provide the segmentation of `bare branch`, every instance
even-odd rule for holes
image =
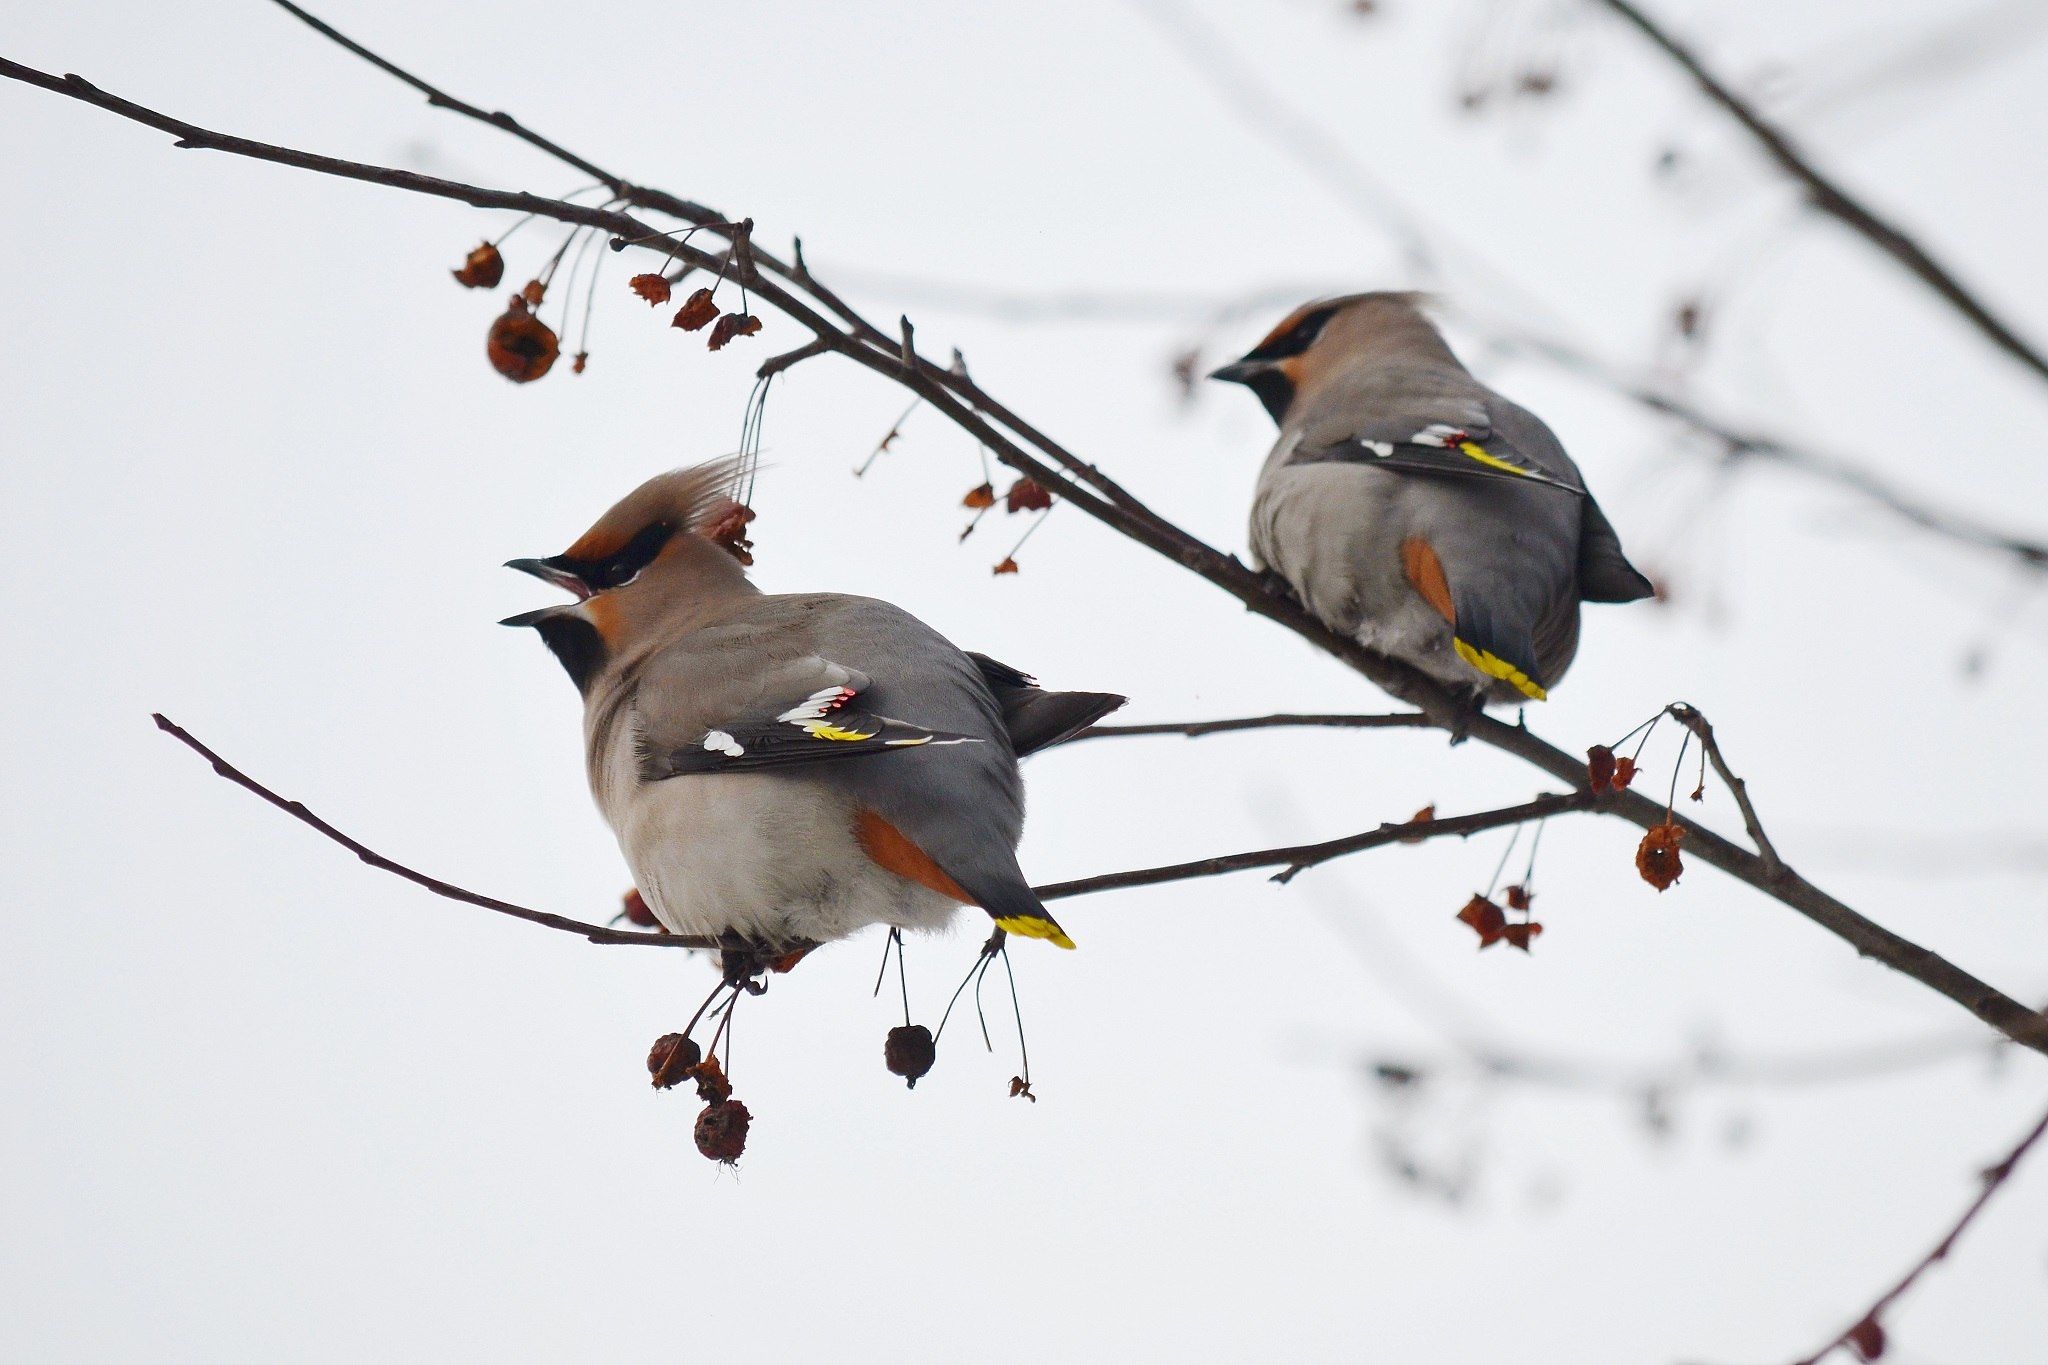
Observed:
[[[1683,423],[1720,444],[1729,459],[1759,459],[1847,489],[1875,503],[1917,528],[1956,542],[2010,556],[2023,567],[2038,572],[2048,567],[2048,542],[2020,536],[1925,502],[1861,468],[1853,460],[1743,426],[1711,412],[1701,405],[1626,376],[1583,351],[1559,341],[1525,332],[1493,331],[1487,340],[1509,351],[1523,351],[1657,413]]]
[[[2028,1152],[2048,1131],[2048,1113],[2044,1115],[2006,1157],[1982,1173],[1983,1189],[1939,1242],[1897,1284],[1879,1297],[1860,1319],[1814,1353],[1800,1360],[1796,1365],[1814,1365],[1841,1346],[1858,1344],[1860,1357],[1873,1360],[1882,1351],[1883,1333],[1880,1316],[1938,1262],[1946,1258],[1965,1230],[2011,1176]],[[1877,1350],[1867,1350],[1867,1346],[1878,1342]]]
[[[1396,843],[1415,843],[1446,836],[1466,837],[1477,832],[1530,822],[1569,811],[1593,809],[1599,802],[1590,792],[1542,796],[1521,805],[1459,816],[1384,824],[1372,831],[1318,843],[1246,852],[1132,871],[1107,874],[1034,888],[1043,901],[1118,889],[1212,876],[1278,865],[1282,870],[1271,879],[1284,884],[1301,871],[1338,857]]]
[[[1072,737],[1065,743],[1104,738],[1161,735],[1196,737],[1235,731],[1285,727],[1374,728],[1428,728],[1432,726],[1431,718],[1420,712],[1380,714],[1305,714],[1283,713],[1257,717],[1203,721],[1093,726]]]
[[[557,930],[578,934],[594,943],[693,948],[710,951],[753,946],[706,937],[620,931],[532,909],[469,891],[416,871],[378,853],[333,827],[299,802],[284,797],[233,767],[203,743],[160,713],[151,714],[155,725],[208,761],[218,775],[251,792],[350,851],[368,865],[391,873],[445,898],[472,905]]]
[[[1696,53],[1673,37],[1630,0],[1599,0],[1685,70],[1708,98],[1733,116],[1785,173],[1804,187],[1813,205],[1865,237],[1933,290],[1994,343],[2044,379],[2048,379],[2048,360],[2021,338],[1984,303],[1905,233],[1847,193],[1793,145],[1788,136],[1709,70]]]
[[[1473,737],[1578,787],[1586,781],[1582,762],[1526,729],[1487,717],[1414,668],[1336,634],[1264,577],[1151,512],[1084,461],[1012,415],[968,380],[914,354],[911,366],[873,325],[853,317],[842,334],[813,305],[821,296],[814,283],[788,287],[764,276],[753,286],[762,298],[849,358],[911,390],[989,448],[996,458],[1123,534],[1174,561],[1347,664],[1398,698],[1416,706],[1455,740]],[[1981,1020],[2029,1047],[2048,1054],[2048,1019],[1929,951],[1883,928],[1803,879],[1693,822],[1683,821],[1689,854],[1765,891],[1869,955],[1959,1003]],[[173,134],[185,145],[202,146],[316,171],[605,230],[631,243],[654,235],[629,215],[518,193],[504,192],[257,143],[201,129],[106,93],[75,76],[58,78],[0,58],[0,75],[34,84]],[[1596,808],[1647,829],[1665,822],[1665,807],[1631,791],[1603,798]],[[794,284],[791,268],[757,252],[761,270]],[[672,253],[694,264],[716,263],[715,256],[683,246]],[[684,211],[705,212],[676,199]]]
[[[1687,704],[1677,703],[1666,708],[1667,712],[1690,730],[1699,739],[1714,769],[1729,789],[1743,817],[1745,827],[1766,867],[1773,876],[1784,870],[1782,860],[1761,826],[1761,822],[1748,795],[1745,782],[1734,774],[1727,764],[1718,744],[1712,727],[1701,712]]]
[[[512,116],[502,111],[487,111],[447,94],[350,39],[323,21],[288,0],[273,0],[282,8],[347,50],[424,94],[430,105],[459,113],[507,132],[603,183],[619,198],[630,199],[634,188],[629,183],[528,129]]]

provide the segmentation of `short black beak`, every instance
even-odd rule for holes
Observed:
[[[509,561],[503,566],[529,574],[572,593],[579,601],[588,599],[592,594],[591,588],[581,577],[555,559],[522,558]]]
[[[1256,376],[1269,368],[1268,362],[1243,359],[1223,366],[1209,373],[1208,378],[1218,381],[1247,384]]]

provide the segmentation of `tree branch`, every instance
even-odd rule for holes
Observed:
[[[1283,713],[1257,717],[1184,722],[1168,722],[1093,726],[1071,737],[1065,743],[1104,738],[1161,735],[1196,737],[1235,731],[1285,727],[1376,728],[1430,728],[1433,722],[1423,712],[1381,714],[1305,714]]]
[[[1901,1297],[1938,1261],[1944,1260],[1967,1228],[2007,1181],[2030,1150],[2048,1131],[2048,1112],[2040,1120],[2005,1158],[1982,1173],[1983,1189],[1945,1236],[1894,1286],[1878,1298],[1857,1322],[1812,1354],[1799,1361],[1796,1365],[1815,1365],[1830,1353],[1845,1345],[1853,1346],[1862,1360],[1876,1359],[1884,1350],[1884,1335],[1880,1316]]]
[[[1794,146],[1789,137],[1715,75],[1689,47],[1679,42],[1630,0],[1599,0],[1686,71],[1709,99],[1733,117],[1785,173],[1804,187],[1813,205],[1865,237],[1929,287],[2000,348],[2042,377],[2048,380],[2048,362],[1913,239],[1854,198]]]
[[[749,946],[737,940],[693,936],[620,931],[528,908],[476,893],[415,871],[371,849],[333,827],[296,800],[288,799],[244,774],[161,713],[151,713],[155,725],[208,761],[218,775],[252,793],[355,854],[363,862],[409,881],[437,895],[561,931],[578,934],[595,943],[694,948],[710,951]]]
[[[1059,899],[1117,889],[1212,876],[1264,867],[1282,867],[1272,880],[1285,884],[1301,871],[1338,857],[1396,843],[1414,843],[1445,836],[1464,837],[1487,830],[1526,823],[1564,812],[1593,809],[1600,800],[1585,790],[1571,794],[1543,796],[1516,806],[1458,816],[1383,824],[1373,831],[1317,843],[1246,852],[1138,870],[1107,874],[1034,888],[1041,900]]]
[[[913,353],[911,365],[871,323],[852,319],[843,333],[821,316],[815,284],[796,284],[792,269],[759,252],[756,264],[778,279],[758,278],[752,290],[840,353],[917,394],[992,451],[996,458],[1137,542],[1169,558],[1363,674],[1391,694],[1416,706],[1456,740],[1473,737],[1580,788],[1586,780],[1582,761],[1526,730],[1478,713],[1418,670],[1339,636],[1260,575],[1150,511],[1084,461],[1002,408],[969,381]],[[1929,951],[1876,924],[1780,865],[1775,867],[1703,826],[1683,819],[1689,854],[1765,891],[1869,955],[1961,1004],[1981,1020],[2034,1050],[2048,1053],[2048,1019]],[[324,173],[601,229],[629,243],[654,236],[630,215],[311,154],[211,132],[113,96],[76,76],[56,77],[0,58],[0,75],[45,88],[177,136],[182,145],[206,147]],[[1638,793],[1626,792],[1604,798],[1596,808],[1647,829],[1665,822],[1667,809]],[[670,253],[694,264],[714,266],[717,258],[694,247],[671,246]],[[726,219],[676,199],[674,203],[722,224]]]
[[[1761,826],[1760,819],[1748,795],[1746,783],[1734,774],[1727,764],[1718,744],[1712,727],[1697,709],[1681,702],[1666,708],[1667,712],[1684,725],[1699,739],[1713,768],[1727,786],[1743,817],[1745,828],[1771,876],[1785,871],[1782,860]]]

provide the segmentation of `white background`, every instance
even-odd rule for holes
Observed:
[[[646,1086],[645,1046],[689,1015],[712,972],[678,953],[597,946],[428,898],[223,783],[149,724],[156,708],[378,849],[472,887],[585,918],[609,915],[628,877],[582,786],[576,696],[533,637],[492,622],[554,598],[500,562],[559,550],[642,477],[733,448],[753,365],[804,338],[784,320],[714,356],[630,297],[609,259],[585,373],[514,389],[483,364],[486,324],[560,237],[538,223],[511,239],[505,287],[467,295],[446,272],[505,220],[459,206],[195,150],[81,104],[1,83],[0,539],[13,585],[0,676],[7,949],[0,956],[0,1355],[27,1361],[991,1360],[1771,1361],[1824,1341],[1928,1247],[2048,1097],[2040,1058],[1990,1050],[1874,1082],[1687,1090],[1660,1141],[1632,1096],[1480,1084],[1447,1070],[1447,1021],[1489,1045],[1612,1065],[1680,1066],[1702,1042],[1766,1061],[1983,1035],[1962,1011],[1706,867],[1660,897],[1634,876],[1630,826],[1554,821],[1542,845],[1537,953],[1485,952],[1451,915],[1490,875],[1506,836],[1380,851],[1275,888],[1254,874],[1061,904],[1080,951],[1015,947],[1039,1104],[1012,1101],[1007,995],[990,990],[993,1058],[962,1022],[915,1093],[882,1071],[873,936],[822,952],[741,1010],[736,1081],[757,1122],[737,1174],[692,1150],[693,1099]],[[1184,407],[1166,370],[1200,319],[1016,321],[943,300],[930,285],[1234,296],[1420,283],[1387,237],[1223,103],[1147,9],[1128,5],[557,5],[332,3],[351,36],[631,177],[755,219],[764,245],[802,233],[815,268],[884,323],[907,308],[932,355],[958,343],[989,389],[1211,543],[1234,550],[1270,425],[1243,391],[1208,386]],[[1798,211],[1795,198],[1660,57],[1594,10],[1385,2],[1377,19],[1299,0],[1202,7],[1244,64],[1523,295],[1457,253],[1436,283],[1455,305],[1554,330],[1638,370],[1671,356],[1670,310],[1702,286],[1720,303],[1695,392],[1728,410],[1838,449],[1934,501],[2039,535],[2048,528],[2047,392],[1860,240]],[[1867,913],[2026,1000],[2048,998],[2038,690],[2048,615],[2007,565],[1907,534],[1842,494],[1767,471],[1722,480],[1663,423],[1454,331],[1477,368],[1556,427],[1670,605],[1591,609],[1576,672],[1529,723],[1568,749],[1615,738],[1673,698],[1705,708],[1792,863]],[[1356,676],[1069,509],[992,577],[1023,522],[993,517],[962,548],[958,497],[982,477],[971,442],[924,412],[864,481],[849,477],[906,400],[842,361],[818,360],[777,386],[756,507],[762,585],[875,593],[1052,684],[1128,692],[1130,720],[1383,706]],[[1963,69],[1826,102],[1826,91],[1956,17],[1934,2],[1659,5],[1737,79],[1762,80],[1816,151],[2048,343],[2041,25]],[[1294,732],[1085,744],[1033,760],[1025,867],[1043,882],[1517,801],[1554,786],[1505,756],[1419,734]],[[576,174],[421,99],[266,4],[9,6],[0,52],[219,130],[506,187],[561,194]],[[1902,1362],[2048,1359],[2048,1157],[2037,1158],[1891,1321]],[[968,922],[910,952],[915,1009],[931,1023],[983,935]],[[1558,60],[1559,95],[1462,113],[1461,80]],[[1388,1144],[1466,1179],[1455,1206],[1395,1178]],[[1381,1093],[1365,1072],[1383,1056],[1432,1067],[1412,1102]],[[1263,332],[1278,304],[1215,335],[1211,365]],[[1668,780],[1676,736],[1647,751],[1648,783]]]

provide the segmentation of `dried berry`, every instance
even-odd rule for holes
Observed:
[[[1510,910],[1527,911],[1533,899],[1533,893],[1524,886],[1515,885],[1504,888],[1504,897]]]
[[[962,506],[969,509],[978,510],[992,507],[996,500],[992,484],[986,482],[969,491],[962,500]]]
[[[1867,1363],[1876,1361],[1885,1354],[1888,1344],[1886,1334],[1881,1324],[1873,1317],[1867,1317],[1850,1330],[1845,1338],[1860,1360]]]
[[[695,1080],[699,1098],[713,1104],[720,1103],[730,1098],[732,1091],[730,1082],[724,1073],[717,1057],[712,1054],[690,1068],[689,1075]]]
[[[745,529],[758,515],[749,508],[731,499],[720,499],[707,513],[701,532],[706,538],[725,549],[742,564],[751,566],[754,562],[751,554],[752,542],[745,536]]]
[[[1635,761],[1629,757],[1621,757],[1616,760],[1612,783],[1614,790],[1624,790],[1628,788],[1638,771]]]
[[[792,951],[774,960],[770,965],[770,970],[775,973],[782,974],[790,972],[816,948],[811,946]]]
[[[719,318],[708,339],[708,349],[718,351],[736,337],[750,336],[760,331],[763,325],[758,318],[742,313],[731,313]]]
[[[1019,566],[1013,557],[1007,557],[995,566],[992,571],[996,575],[1015,574],[1019,572]]]
[[[1037,1098],[1032,1092],[1030,1082],[1020,1076],[1013,1076],[1009,1083],[1009,1096],[1013,1098],[1020,1097],[1026,1098],[1035,1103]]]
[[[539,308],[547,287],[542,281],[535,279],[528,282],[521,290],[521,296],[530,308]]]
[[[545,375],[559,356],[559,341],[554,332],[532,314],[525,297],[514,295],[506,311],[493,322],[487,337],[487,356],[494,369],[514,383],[529,383]]]
[[[674,1087],[687,1077],[700,1061],[702,1053],[695,1041],[682,1034],[671,1033],[664,1035],[656,1041],[648,1056],[647,1064],[655,1089],[667,1089]]]
[[[1648,830],[1639,845],[1636,855],[1636,866],[1643,879],[1661,892],[1671,886],[1681,876],[1683,868],[1678,846],[1685,833],[1681,827],[1668,820]]]
[[[1510,945],[1526,953],[1530,951],[1530,940],[1543,932],[1543,926],[1540,922],[1528,921],[1503,925],[1501,932],[1501,938]]]
[[[718,309],[709,288],[699,288],[688,297],[673,318],[671,326],[688,331],[696,331],[713,321],[718,315]]]
[[[935,1060],[935,1041],[929,1029],[921,1025],[905,1025],[890,1029],[885,1042],[885,1063],[890,1073],[907,1078],[908,1088],[914,1088],[917,1080],[929,1072]]]
[[[742,1102],[726,1099],[709,1104],[698,1116],[694,1130],[695,1143],[701,1154],[711,1160],[732,1164],[743,1154],[751,1118],[750,1112]]]
[[[451,272],[456,281],[467,288],[494,288],[502,281],[504,266],[503,257],[492,243],[486,242],[469,252],[462,268]]]
[[[1501,907],[1486,897],[1475,894],[1455,917],[1465,923],[1480,936],[1480,948],[1489,947],[1506,937],[1507,919]]]
[[[1006,510],[1011,513],[1027,510],[1045,510],[1051,506],[1052,499],[1050,493],[1030,477],[1025,477],[1017,480],[1008,491],[1005,498]]]
[[[658,273],[644,273],[633,276],[629,281],[629,288],[652,306],[659,306],[668,302],[671,297],[671,282],[664,276]]]
[[[1588,750],[1588,783],[1591,791],[1597,794],[1611,789],[1617,766],[1616,757],[1611,749],[1603,745],[1595,745]]]
[[[660,928],[659,922],[638,889],[634,888],[626,893],[622,899],[622,907],[619,917],[638,927],[645,928]]]
[[[572,372],[578,374],[584,373],[587,365],[588,352],[579,352],[572,358]]]

